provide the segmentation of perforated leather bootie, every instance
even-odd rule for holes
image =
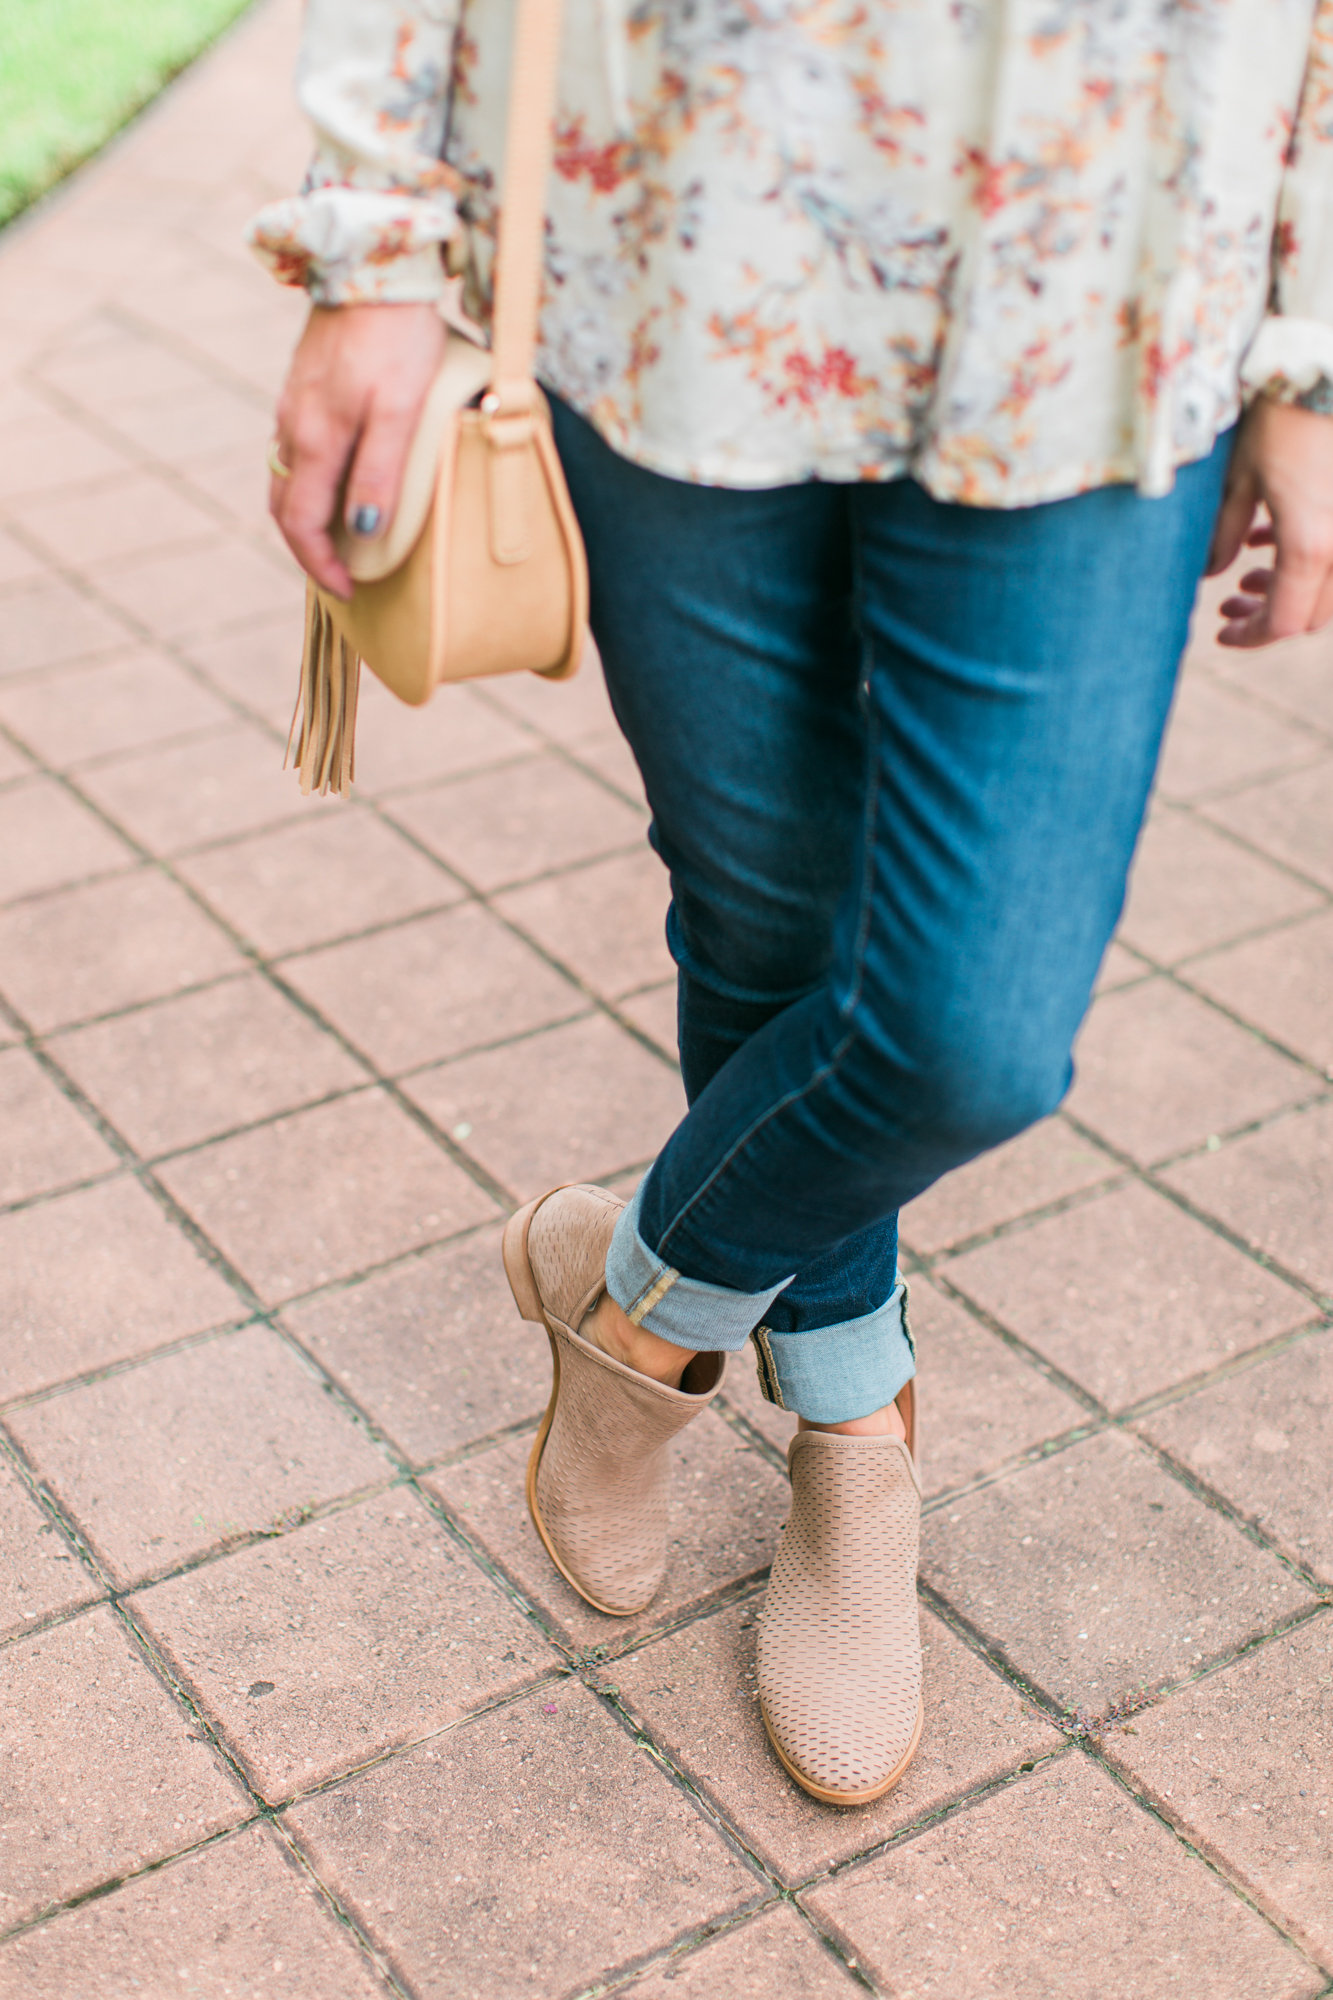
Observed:
[[[502,1247],[506,1272],[522,1317],[547,1328],[554,1372],[550,1400],[531,1453],[527,1478],[528,1505],[535,1527],[558,1570],[588,1603],[612,1616],[628,1616],[644,1608],[660,1587],[666,1559],[670,1440],[714,1398],[723,1378],[725,1354],[700,1354],[688,1365],[680,1391],[658,1383],[606,1354],[577,1331],[604,1291],[606,1255],[623,1203],[601,1188],[583,1185],[559,1188],[515,1213],[506,1226]]]
[[[822,1802],[851,1805],[878,1799],[900,1781],[914,1757],[923,1724],[920,1641],[916,1589],[921,1491],[915,1463],[915,1399],[910,1382],[898,1400],[910,1441],[801,1431],[788,1444],[792,1507],[780,1539],[759,1632],[757,1681],[764,1723],[780,1761],[800,1786]]]

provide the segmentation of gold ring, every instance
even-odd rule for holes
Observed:
[[[270,441],[267,449],[266,460],[268,468],[274,476],[280,479],[291,478],[293,469],[280,456],[280,441],[275,435]]]

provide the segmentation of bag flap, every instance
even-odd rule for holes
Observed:
[[[443,362],[426,400],[408,455],[399,501],[388,530],[379,538],[364,538],[352,535],[341,521],[333,531],[334,544],[355,582],[379,581],[399,570],[419,540],[434,500],[439,460],[445,433],[459,411],[471,404],[489,385],[492,369],[491,353],[450,327]]]

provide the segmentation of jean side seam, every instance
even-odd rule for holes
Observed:
[[[877,815],[881,778],[878,750],[880,733],[878,720],[867,698],[866,702],[869,765],[866,805],[862,823],[862,889],[856,939],[853,951],[853,977],[847,1004],[841,1011],[843,1018],[850,1018],[860,1001],[873,900],[872,881],[873,829]],[[864,654],[867,664],[867,688],[873,668],[873,648],[869,639],[863,636]]]
[[[767,1401],[784,1410],[787,1406],[783,1397],[779,1375],[770,1342],[770,1329],[762,1324],[751,1335],[756,1351],[761,1393]]]
[[[663,1300],[679,1279],[681,1273],[668,1265],[643,1289],[630,1308],[626,1309],[626,1316],[636,1325],[641,1325],[644,1318]]]

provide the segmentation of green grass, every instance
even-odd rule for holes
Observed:
[[[121,126],[243,10],[248,0],[0,0],[0,226],[98,149]]]

